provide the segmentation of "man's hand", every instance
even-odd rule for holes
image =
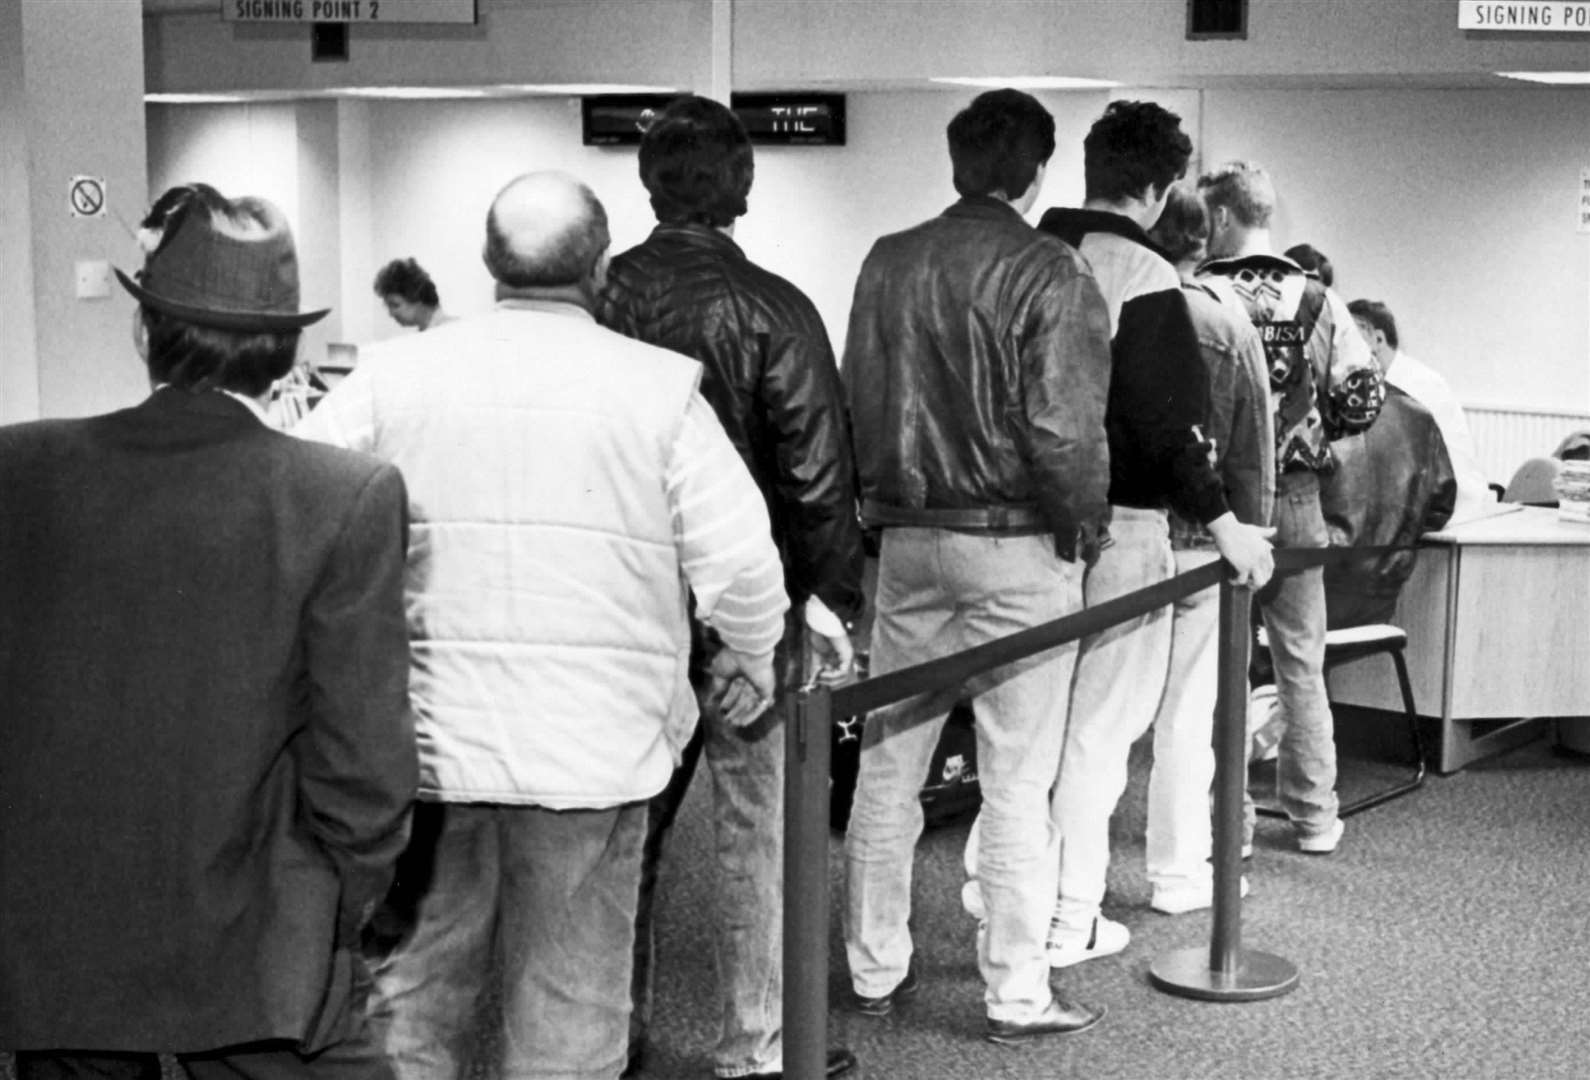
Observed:
[[[773,651],[755,655],[743,653],[725,647],[714,656],[709,664],[710,682],[708,697],[723,718],[734,727],[743,727],[753,722],[772,705],[775,687]]]
[[[1234,584],[1247,586],[1256,589],[1263,587],[1275,571],[1272,543],[1276,530],[1241,523],[1229,511],[1207,526],[1222,556],[1235,570]]]
[[[804,608],[804,618],[809,631],[806,637],[811,653],[807,669],[810,681],[837,685],[847,680],[854,671],[854,648],[849,634],[842,622],[817,596],[807,598]]]

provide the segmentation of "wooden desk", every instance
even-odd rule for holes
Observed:
[[[1538,737],[1547,718],[1590,716],[1590,525],[1560,521],[1555,509],[1522,506],[1518,510],[1468,522],[1426,536],[1412,576],[1400,592],[1395,621],[1408,632],[1407,660],[1418,710],[1441,721],[1438,769],[1445,774]],[[1400,712],[1400,699],[1389,663],[1359,662],[1331,672],[1332,701]]]

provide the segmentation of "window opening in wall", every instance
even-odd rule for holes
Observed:
[[[1248,0],[1188,0],[1187,7],[1188,15],[1187,40],[1246,40],[1247,34]]]

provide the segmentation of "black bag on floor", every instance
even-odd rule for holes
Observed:
[[[976,743],[971,706],[966,702],[959,702],[949,715],[930,763],[920,796],[923,805],[925,826],[934,827],[969,819],[975,815],[981,802],[976,759]],[[831,735],[830,795],[830,822],[833,829],[843,832],[848,824],[858,772],[863,718],[858,717],[834,724]]]

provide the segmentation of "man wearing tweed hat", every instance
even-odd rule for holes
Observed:
[[[0,1043],[15,1052],[21,1080],[78,1076],[160,1078],[159,1051],[174,1054],[184,1075],[198,1078],[389,1077],[387,1065],[348,1053],[363,1030],[361,931],[406,841],[418,762],[406,704],[408,653],[403,606],[406,494],[398,469],[369,457],[295,440],[263,422],[272,383],[292,369],[301,328],[326,314],[300,311],[295,249],[285,218],[273,204],[191,184],[164,194],[144,221],[147,257],[136,279],[117,273],[140,304],[135,335],[155,390],[143,403],[107,415],[0,427],[0,485],[6,509],[0,544]]]

